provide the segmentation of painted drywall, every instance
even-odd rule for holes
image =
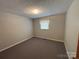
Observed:
[[[65,43],[68,54],[68,55],[72,57],[73,56],[75,56],[77,45],[78,38],[79,26],[79,0],[74,0],[67,13],[66,20],[66,24],[65,37]]]
[[[4,50],[7,49],[7,48],[17,44],[19,42],[23,42],[21,41],[27,40],[27,39],[32,37],[32,20],[29,18],[17,15],[3,12],[0,12],[0,50]]]
[[[51,16],[39,18],[38,19],[34,19],[33,23],[34,25],[34,36],[37,37],[49,39],[58,41],[62,41],[63,43],[64,39],[64,31],[65,21],[64,23],[65,19],[63,18],[65,18],[64,14],[60,14],[60,15]],[[46,30],[40,29],[40,20],[45,20],[48,19],[50,21],[49,28],[50,29]]]

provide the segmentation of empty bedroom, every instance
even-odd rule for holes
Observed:
[[[72,58],[78,59],[78,55],[77,50],[78,43],[79,25],[79,0],[0,0],[0,59],[74,59]]]

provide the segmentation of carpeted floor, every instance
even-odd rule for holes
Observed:
[[[0,59],[68,59],[64,45],[64,43],[53,41],[39,38],[31,38],[31,39],[20,44],[13,47],[2,52],[0,52]]]

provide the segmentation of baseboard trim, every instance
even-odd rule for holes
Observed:
[[[50,38],[43,37],[39,36],[34,36],[36,37],[43,38],[49,40],[60,42],[65,42],[61,40],[58,40]]]
[[[73,57],[76,57],[76,52],[71,52],[67,50],[67,47],[65,43],[64,42],[66,50],[68,57],[68,59],[73,59]]]
[[[47,39],[50,40],[60,42],[64,42],[64,41],[53,39]]]
[[[25,41],[30,39],[31,38],[35,36],[29,36],[31,37],[27,37],[27,38],[23,40],[13,44],[4,48],[0,50],[0,52],[4,51],[8,49],[21,43]],[[54,39],[48,38],[40,37],[38,38],[43,38],[49,40],[50,40],[61,42],[65,42],[63,41]]]
[[[4,48],[0,50],[0,52],[4,51],[8,49],[21,43],[27,40],[28,40],[34,36],[29,36],[31,37],[28,37],[23,40],[13,44]]]
[[[76,52],[71,52],[67,51],[67,52],[69,59],[73,59],[73,57],[76,57]]]

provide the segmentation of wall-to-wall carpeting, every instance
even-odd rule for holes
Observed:
[[[2,52],[0,52],[0,59],[68,59],[64,45],[64,43],[53,41],[40,38],[33,37],[35,38],[32,38],[20,44],[6,50]]]

